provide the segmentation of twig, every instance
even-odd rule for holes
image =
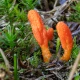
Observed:
[[[46,71],[50,71],[54,70],[58,71],[64,67],[62,66],[59,67],[51,68],[46,69]]]
[[[80,33],[80,30],[77,30],[71,34],[74,36],[75,36]]]
[[[58,20],[60,16],[62,16],[61,13],[67,8],[69,7],[70,4],[71,4],[74,0],[71,0],[69,1],[69,0],[67,0],[65,3],[57,7],[56,7],[56,9],[55,8],[52,11],[49,11],[47,13],[53,13],[52,11],[55,10],[54,14],[48,18],[46,19],[45,20],[44,22],[45,22],[45,24],[49,25],[49,26],[52,26],[52,24],[54,23],[54,20],[55,22],[58,22]],[[46,12],[45,12],[46,13]]]
[[[5,55],[2,49],[0,47],[0,52],[4,60],[6,66],[8,70],[10,69],[10,65],[8,60]]]
[[[58,0],[55,0],[54,6],[53,7],[55,8],[57,4]]]
[[[67,0],[65,3],[59,6],[55,7],[51,10],[46,12],[42,11],[39,11],[39,13],[43,14],[47,14],[54,13],[56,11],[61,10],[65,8],[66,8],[67,5],[67,7],[75,0]],[[56,1],[57,1],[58,0],[56,0]],[[69,4],[69,5],[68,6],[68,4]]]
[[[60,80],[64,80],[61,75],[57,72],[53,72],[55,71],[51,72],[56,75]]]
[[[46,12],[44,11],[37,11],[42,14],[48,14],[53,13],[61,6],[59,6],[55,7],[55,8],[51,10]]]
[[[41,76],[38,78],[34,80],[41,80],[43,78],[47,78],[55,74],[52,74],[48,75]]]
[[[78,54],[73,66],[69,76],[68,80],[72,80],[74,74],[78,66],[78,64],[80,60],[80,51],[79,54]]]

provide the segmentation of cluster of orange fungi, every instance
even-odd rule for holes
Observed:
[[[53,28],[49,28],[47,31],[42,20],[39,14],[36,10],[30,10],[28,13],[28,18],[31,25],[33,34],[35,38],[40,46],[42,51],[42,54],[44,62],[49,62],[51,57],[52,57],[52,55],[49,49],[48,43],[50,39],[51,40],[52,40],[54,31]],[[61,42],[62,48],[64,49],[64,53],[62,57],[59,59],[63,61],[68,61],[70,59],[72,47],[73,47],[73,41],[70,29],[69,28],[63,21],[61,21],[57,23],[56,28],[57,32]]]

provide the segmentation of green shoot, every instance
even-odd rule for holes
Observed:
[[[18,80],[18,74],[17,63],[17,54],[14,54],[14,80]]]
[[[6,31],[2,31],[2,36],[0,36],[0,42],[3,42],[5,45],[10,47],[10,49],[13,49],[15,45],[16,34],[13,33],[13,29],[11,29],[11,25],[10,27],[8,24],[7,29]]]
[[[56,49],[56,53],[58,53],[60,46],[60,39],[58,37],[57,40]]]

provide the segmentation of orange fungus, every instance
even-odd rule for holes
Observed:
[[[58,22],[57,27],[56,25],[57,32],[61,42],[62,48],[64,49],[64,53],[62,57],[59,59],[63,61],[68,61],[70,59],[72,47],[73,47],[73,41],[70,29],[69,28],[63,21],[59,21],[61,22]]]
[[[52,55],[49,50],[48,43],[48,41],[52,39],[53,37],[53,29],[51,28],[48,29],[50,30],[46,30],[46,29],[41,18],[39,14],[36,10],[30,10],[28,13],[28,18],[30,22],[32,29],[33,34],[35,38],[40,46],[42,51],[42,54],[44,62],[49,62]]]

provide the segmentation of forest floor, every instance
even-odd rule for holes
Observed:
[[[0,0],[0,80],[79,80],[80,78],[80,1],[78,0]],[[35,10],[38,12],[42,19],[45,27],[47,29],[51,28],[55,31],[54,32],[52,40],[49,41],[49,49],[52,55],[52,56],[49,62],[47,63],[44,62],[43,59],[41,48],[36,40],[32,31],[31,25],[28,19],[28,12],[31,10]],[[68,27],[71,33],[71,34],[73,41],[73,46],[71,50],[71,52],[70,59],[67,61],[61,61],[60,59],[62,55],[63,55],[65,50],[64,50],[56,28],[56,25],[61,21],[63,21]],[[63,40],[67,40],[67,38],[64,32],[64,35],[63,35],[65,39]]]

